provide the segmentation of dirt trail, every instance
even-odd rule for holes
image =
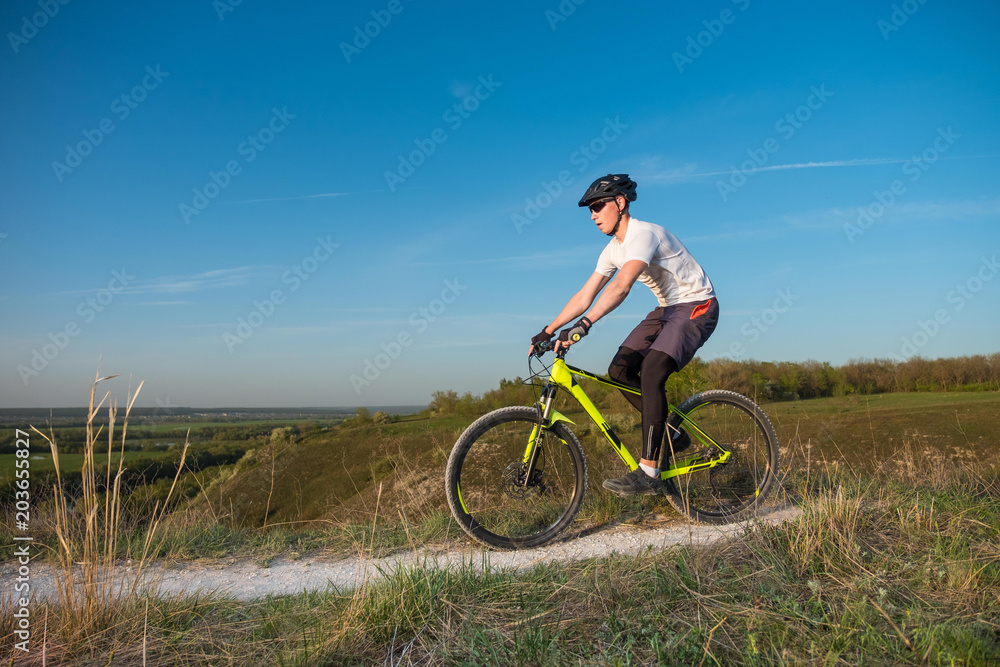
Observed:
[[[340,591],[353,589],[366,582],[376,581],[397,568],[418,566],[430,568],[456,567],[464,563],[477,569],[520,570],[555,561],[565,562],[617,554],[637,554],[646,550],[657,551],[678,544],[709,544],[741,534],[746,525],[709,526],[684,523],[662,527],[617,526],[534,549],[512,552],[483,551],[466,547],[447,551],[424,549],[396,554],[383,558],[346,557],[337,559],[303,557],[295,560],[285,557],[276,558],[266,568],[248,560],[229,559],[153,565],[143,576],[143,587],[163,595],[206,593],[243,600],[254,600],[270,595],[288,595],[334,587]],[[56,599],[55,582],[61,571],[49,565],[32,564],[29,582],[35,599]],[[0,579],[3,583],[3,598],[8,600],[14,596],[14,582],[18,575],[18,563],[8,561],[0,565]],[[761,523],[776,524],[799,517],[801,509],[787,506],[770,510],[756,518]],[[131,583],[136,573],[127,567],[119,575]]]

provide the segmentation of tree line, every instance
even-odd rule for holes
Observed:
[[[667,381],[668,399],[675,403],[694,393],[713,388],[727,389],[766,401],[794,400],[860,394],[864,395],[901,392],[1000,391],[1000,353],[935,359],[915,357],[902,361],[887,359],[857,359],[838,366],[813,360],[801,362],[770,362],[751,360],[714,359],[706,362],[696,358]],[[477,414],[508,405],[529,404],[535,400],[536,391],[519,378],[501,380],[500,386],[479,396],[468,393],[461,395],[454,391],[435,391],[427,410],[430,415]],[[590,382],[585,390],[598,407],[617,405],[616,390]]]

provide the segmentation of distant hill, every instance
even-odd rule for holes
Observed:
[[[167,408],[133,408],[131,415],[134,423],[140,423],[151,420],[170,421],[245,421],[249,420],[294,419],[308,420],[352,417],[359,406],[273,408],[269,407],[238,407],[204,408],[176,407],[171,406]],[[28,421],[35,423],[44,423],[51,417],[54,423],[86,420],[87,407],[66,407],[62,408],[0,408],[0,424],[22,424]],[[411,415],[425,409],[427,405],[403,405],[399,406],[365,406],[370,412],[382,411],[395,415]],[[101,411],[98,421],[106,414],[106,410]]]

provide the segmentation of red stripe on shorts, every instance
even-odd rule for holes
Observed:
[[[696,319],[707,312],[711,306],[712,300],[710,300],[698,305],[691,313],[690,318],[692,320]]]

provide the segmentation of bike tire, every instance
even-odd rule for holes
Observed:
[[[449,506],[457,522],[466,533],[481,544],[498,549],[507,550],[536,547],[551,541],[571,524],[581,509],[587,486],[587,468],[583,449],[577,437],[561,422],[541,431],[540,451],[531,483],[524,487],[513,482],[523,478],[523,457],[532,432],[538,422],[538,413],[533,407],[507,407],[486,414],[468,427],[454,445],[446,467],[446,489]]]
[[[767,416],[759,406],[746,396],[726,390],[710,390],[691,397],[678,406],[678,410],[686,415],[709,436],[732,453],[731,459],[726,463],[664,480],[670,502],[678,511],[699,522],[713,524],[725,524],[743,520],[760,508],[774,485],[779,467],[779,445],[777,436]],[[676,458],[683,459],[702,450],[708,458],[718,455],[718,449],[713,445],[701,442],[701,437],[688,427],[693,444]],[[683,428],[680,417],[675,414],[670,417],[670,423]]]

